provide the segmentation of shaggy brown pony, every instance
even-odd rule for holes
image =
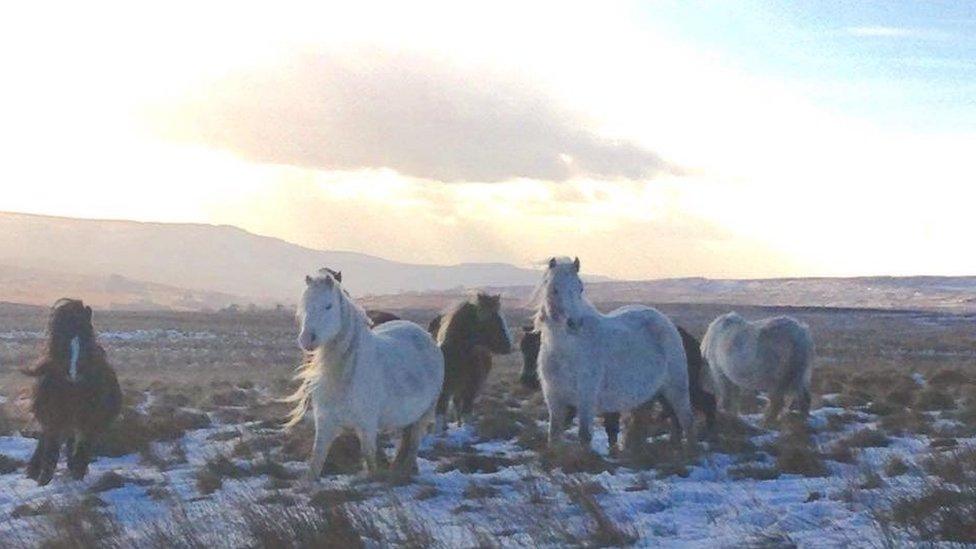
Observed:
[[[63,444],[67,445],[68,467],[73,478],[80,480],[86,475],[90,459],[93,438],[103,431],[120,412],[122,400],[120,388],[115,373],[107,363],[105,351],[97,342],[92,321],[92,310],[79,300],[62,298],[53,305],[49,321],[47,347],[42,358],[23,372],[36,379],[31,401],[31,409],[42,430],[38,445],[27,467],[27,476],[43,486],[49,483],[57,466]]]
[[[493,354],[506,354],[512,351],[512,344],[508,330],[500,311],[500,296],[479,293],[474,300],[460,302],[430,322],[428,329],[442,350],[445,360],[445,371],[444,384],[436,409],[438,428],[445,427],[448,403],[452,402],[459,421],[471,414],[475,398],[480,392],[490,372]]]

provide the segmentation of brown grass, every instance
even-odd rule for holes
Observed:
[[[565,474],[579,473],[591,473],[614,472],[618,466],[604,459],[598,454],[591,450],[582,448],[574,444],[566,444],[557,448],[547,448],[540,456],[541,467],[547,471],[560,468]]]
[[[576,481],[571,481],[564,484],[563,488],[572,501],[581,507],[591,521],[590,532],[590,541],[593,546],[600,547],[616,547],[633,545],[639,538],[637,531],[630,526],[614,520],[600,504],[596,497],[597,494],[605,492],[605,488],[597,484],[599,489],[594,488],[594,483],[588,483]]]
[[[806,477],[820,477],[828,475],[829,471],[805,424],[797,424],[783,429],[775,441],[765,449],[775,457],[776,468],[783,473],[802,475]]]
[[[758,464],[746,464],[729,468],[728,473],[729,477],[735,480],[747,479],[762,480],[770,480],[778,478],[781,474],[779,470],[774,466]]]
[[[25,465],[25,462],[2,454],[0,454],[0,475],[10,474],[15,472],[23,466]]]
[[[932,387],[919,392],[916,398],[915,405],[919,410],[928,411],[948,410],[956,408],[956,402],[954,397],[946,391]]]

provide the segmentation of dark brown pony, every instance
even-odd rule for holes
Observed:
[[[500,312],[500,296],[478,293],[475,299],[456,304],[446,312],[434,318],[427,328],[442,350],[445,360],[445,374],[443,388],[436,408],[438,429],[443,429],[446,424],[447,404],[452,403],[459,422],[471,415],[475,399],[480,392],[490,372],[493,354],[506,354],[511,352],[512,345],[506,324]]]
[[[713,433],[716,419],[716,401],[714,396],[703,390],[701,375],[704,362],[700,348],[700,342],[683,328],[678,327],[688,362],[688,369],[690,398],[693,409],[703,414],[706,419],[706,433]],[[536,390],[540,388],[537,371],[537,362],[541,342],[540,333],[530,326],[524,326],[519,346],[523,357],[523,366],[520,376],[520,383],[529,390]],[[620,427],[620,413],[615,413],[602,414],[604,428],[607,434],[609,447],[612,451],[616,449]],[[671,419],[672,430],[681,429],[672,409],[663,399],[659,399],[663,405],[665,415]],[[576,412],[571,411],[571,417]]]
[[[47,348],[43,357],[23,372],[36,379],[31,401],[31,409],[42,430],[38,445],[27,467],[27,476],[43,486],[49,483],[57,466],[63,444],[67,446],[68,467],[74,479],[82,479],[87,472],[93,439],[106,428],[120,412],[122,400],[121,391],[115,373],[107,363],[105,351],[97,342],[92,321],[92,310],[79,300],[61,299],[54,304],[49,320]]]

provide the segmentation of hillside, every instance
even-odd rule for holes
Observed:
[[[209,303],[232,299],[264,305],[295,302],[304,275],[325,266],[343,270],[347,288],[356,295],[438,290],[459,287],[499,286],[535,284],[539,272],[499,263],[473,263],[444,266],[403,263],[352,252],[314,250],[228,226],[87,220],[0,212],[0,265],[5,265],[1,299],[47,304],[51,295],[63,295],[67,290],[98,294],[101,303],[125,303],[145,297],[139,292],[133,296],[129,288],[113,288],[107,281],[120,277],[146,286],[163,285],[170,289],[156,288],[161,293],[192,294]]]

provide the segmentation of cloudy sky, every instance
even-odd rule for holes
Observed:
[[[2,52],[0,210],[84,217],[231,224],[315,248],[357,251],[410,262],[504,261],[527,266],[555,254],[579,255],[591,272],[627,278],[682,276],[740,277],[879,274],[976,274],[972,240],[976,230],[976,10],[970,3],[844,2],[599,3],[455,2],[276,2],[258,10],[232,2],[193,2],[152,5],[22,3],[6,10],[0,29]]]

